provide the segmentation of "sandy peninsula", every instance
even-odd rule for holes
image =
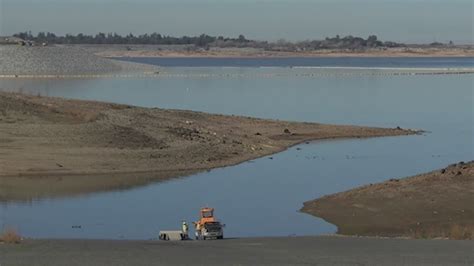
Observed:
[[[133,73],[153,72],[159,70],[154,66],[108,59],[97,56],[85,49],[80,47],[64,46],[54,46],[40,47],[42,46],[27,47],[12,45],[0,45],[0,78],[16,78],[47,77],[51,78],[60,77],[75,77],[124,73],[128,74]]]
[[[272,58],[295,57],[474,57],[474,48],[470,47],[446,47],[442,48],[430,47],[416,47],[386,48],[382,49],[378,48],[360,50],[342,49],[325,49],[309,51],[275,51],[252,48],[212,48],[208,50],[188,50],[181,48],[147,45],[77,45],[80,47],[90,51],[102,57],[179,57],[202,58]]]
[[[235,164],[281,151],[293,145],[310,140],[341,138],[359,138],[416,134],[416,131],[393,128],[379,128],[276,121],[244,117],[209,114],[199,112],[146,108],[108,103],[22,95],[0,92],[0,200],[26,200],[39,197],[59,196],[131,187]]]
[[[474,161],[462,162],[428,173],[401,179],[394,179],[378,184],[372,184],[304,203],[302,211],[322,218],[338,226],[338,233],[346,235],[381,236],[386,236],[390,237],[401,236],[417,238],[433,238],[474,239]]]

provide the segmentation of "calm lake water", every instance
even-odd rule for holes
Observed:
[[[387,179],[412,175],[443,167],[453,162],[474,160],[474,75],[392,76],[389,70],[365,69],[321,69],[237,67],[227,68],[205,66],[216,62],[194,62],[194,67],[182,67],[182,62],[170,61],[166,65],[177,65],[163,71],[176,74],[168,77],[42,80],[0,80],[0,90],[19,91],[43,95],[109,101],[151,107],[174,108],[288,120],[390,127],[419,128],[430,131],[422,136],[393,137],[358,140],[323,141],[300,145],[281,153],[231,167],[218,169],[188,177],[124,191],[100,193],[62,199],[42,199],[28,203],[3,203],[0,207],[0,225],[15,225],[24,236],[56,238],[114,238],[147,239],[156,237],[159,230],[178,228],[181,220],[195,221],[200,207],[207,205],[215,207],[217,215],[226,225],[226,237],[308,235],[335,233],[336,228],[320,219],[298,212],[304,201],[364,184],[379,182]],[[397,67],[461,67],[472,66],[472,59],[396,59]],[[351,67],[393,67],[393,61],[371,63],[373,59],[362,60],[364,65],[347,65]],[[158,65],[165,65],[158,59],[139,59]],[[329,65],[340,64],[342,59],[327,59]],[[264,60],[260,65],[271,64]]]

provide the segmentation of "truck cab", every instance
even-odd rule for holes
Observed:
[[[221,223],[216,221],[217,222],[209,222],[205,224],[204,223],[204,228],[202,230],[201,236],[203,240],[210,239],[223,239],[223,226]]]
[[[223,229],[224,225],[219,222],[215,217],[213,208],[202,208],[200,211],[200,220],[194,223],[196,226],[196,239],[204,239],[202,240],[211,239],[223,239]]]

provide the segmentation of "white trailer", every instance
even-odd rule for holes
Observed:
[[[186,240],[189,238],[180,230],[165,230],[159,232],[159,238],[160,240],[171,241],[177,241]]]

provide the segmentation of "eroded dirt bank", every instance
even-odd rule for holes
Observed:
[[[378,184],[365,186],[344,192],[331,195],[315,200],[304,203],[302,211],[322,218],[338,226],[338,233],[347,235],[390,236],[404,236],[418,238],[429,238],[444,237],[456,239],[474,239],[474,161],[466,163],[462,162],[428,173],[402,179],[394,179]]]
[[[299,123],[267,120],[252,118],[209,114],[197,112],[143,108],[118,104],[50,98],[7,93],[0,93],[0,200],[26,200],[37,197],[69,195],[142,185],[158,180],[164,180],[241,162],[284,150],[288,147],[307,140],[405,135],[418,133],[410,130],[328,125],[312,123]]]

